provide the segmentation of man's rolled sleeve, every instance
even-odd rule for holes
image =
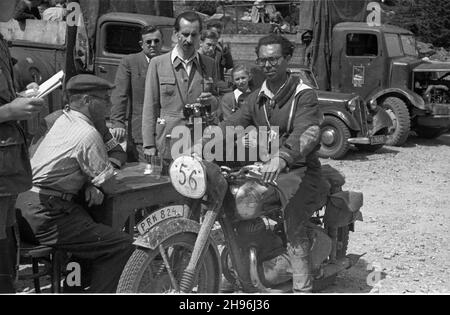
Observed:
[[[99,187],[103,185],[106,181],[114,176],[114,168],[110,162],[103,142],[99,134],[92,134],[87,137],[84,140],[77,149],[77,160],[82,170],[89,178],[91,183],[95,186]]]
[[[320,129],[319,127],[322,119],[322,114],[318,105],[318,102],[316,94],[311,88],[302,92],[297,98],[297,103],[295,115],[293,123],[293,129],[284,143],[280,148],[279,156],[285,160],[289,166],[301,157],[305,157],[312,152],[319,142]],[[315,132],[318,129],[319,134],[311,136],[309,135],[311,130]],[[303,142],[301,151],[300,145],[301,138]],[[308,130],[308,133],[304,133]]]
[[[150,62],[146,78],[145,85],[145,91],[143,107],[142,122],[142,132],[143,144],[144,148],[148,147],[155,146],[155,137],[156,121],[159,115],[160,107],[159,79],[157,72],[157,64],[153,58]]]

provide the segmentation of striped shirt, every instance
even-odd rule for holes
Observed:
[[[64,110],[63,115],[56,120],[53,126],[48,132],[42,140],[31,159],[31,163],[33,175],[33,185],[41,188],[54,190],[58,192],[76,194],[80,191],[85,183],[89,182],[96,186],[101,186],[105,181],[114,176],[114,169],[108,159],[107,152],[101,136],[90,121],[88,117],[81,113],[73,110]]]

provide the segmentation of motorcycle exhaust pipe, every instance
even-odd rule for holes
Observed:
[[[284,289],[271,289],[264,286],[261,281],[259,277],[258,270],[257,253],[256,248],[252,247],[251,247],[249,251],[250,265],[250,277],[253,285],[258,289],[260,293],[284,293],[289,291],[289,289],[288,288]],[[290,290],[292,290],[292,285],[290,285]]]

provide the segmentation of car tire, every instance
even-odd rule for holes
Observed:
[[[351,135],[349,129],[343,121],[336,117],[327,115],[324,120],[321,126],[321,147],[318,152],[319,157],[326,158],[339,159],[344,157],[349,149],[350,145],[348,141]]]
[[[410,129],[410,120],[409,111],[405,102],[397,97],[387,97],[382,103],[381,105],[388,113],[392,120],[393,126],[389,130],[387,141],[386,145],[395,146],[399,146],[403,145],[406,141],[408,137]]]

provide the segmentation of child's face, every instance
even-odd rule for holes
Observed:
[[[243,92],[245,92],[247,91],[249,87],[249,83],[250,77],[248,73],[244,70],[238,70],[240,71],[236,71],[233,75],[233,79],[234,83],[239,90]]]

